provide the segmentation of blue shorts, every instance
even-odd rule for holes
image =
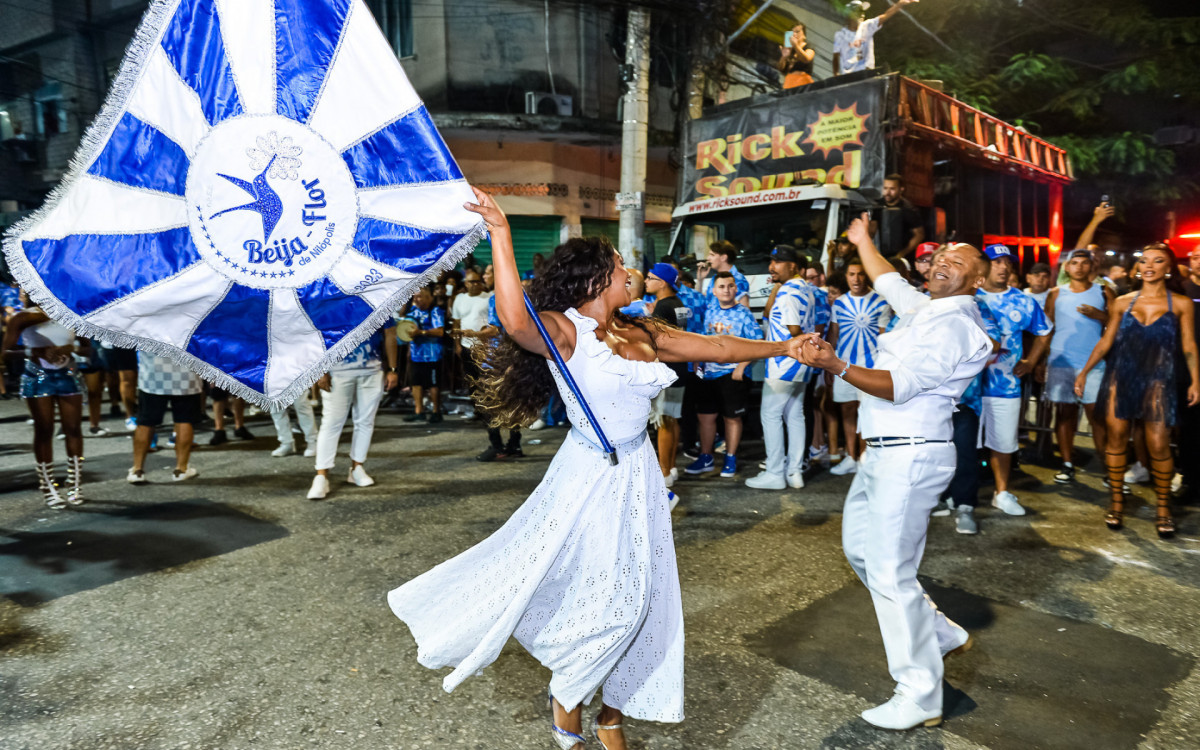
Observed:
[[[61,397],[83,394],[83,388],[78,375],[73,368],[47,369],[41,367],[28,358],[25,363],[25,368],[20,380],[19,394],[22,398]]]
[[[1082,397],[1076,395],[1074,389],[1075,380],[1079,371],[1072,367],[1056,366],[1048,367],[1045,386],[1044,397],[1048,402],[1066,404],[1094,404],[1098,397],[1105,370],[1105,363],[1101,362],[1089,372],[1086,378],[1084,392]]]

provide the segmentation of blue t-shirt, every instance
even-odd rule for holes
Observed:
[[[22,309],[18,288],[4,284],[0,284],[0,307],[11,307],[18,311]]]
[[[1035,299],[1012,287],[1003,292],[993,294],[980,289],[976,294],[992,312],[1001,332],[1001,350],[998,358],[985,369],[983,397],[1018,398],[1021,392],[1020,378],[1013,374],[1013,369],[1023,356],[1023,342],[1022,333],[1027,331],[1036,336],[1048,334],[1054,329]]]
[[[960,404],[972,410],[978,415],[982,415],[982,401],[986,368],[972,380],[959,401]],[[1002,337],[1000,328],[991,310],[977,294],[975,300],[984,323],[985,331],[990,338],[996,341],[1000,341]]]
[[[342,360],[331,367],[331,371],[372,370],[381,370],[381,353],[383,345],[383,337],[382,330],[378,330],[361,343]]]
[[[488,314],[487,319],[488,325],[497,327],[502,332],[504,332],[504,328],[498,316],[496,305],[496,295],[494,294],[489,297],[488,306]]]
[[[836,352],[838,357],[855,365],[867,368],[874,367],[881,327],[887,324],[886,316],[890,314],[890,308],[882,295],[872,290],[865,295],[856,297],[848,293],[840,295],[832,306],[832,319],[838,328]]]
[[[718,307],[710,307],[706,314],[705,335],[729,335],[758,340],[764,339],[762,331],[749,309],[737,303],[728,308]],[[702,377],[707,380],[715,379],[732,373],[737,368],[737,363],[718,363],[704,362],[702,366]]]
[[[418,336],[414,337],[409,347],[412,362],[437,362],[441,360],[443,353],[443,342],[441,337]],[[445,327],[445,312],[441,307],[434,305],[428,310],[422,310],[415,305],[409,310],[407,317],[417,322],[419,329],[425,331]]]
[[[749,294],[749,283],[745,276],[735,266],[731,266],[729,272],[734,278],[736,286],[735,302],[741,303],[744,297],[748,300]],[[706,308],[719,307],[720,305],[712,291],[715,275],[714,273],[705,278],[702,283],[702,288],[706,301]]]
[[[691,311],[688,321],[686,331],[693,333],[704,333],[704,320],[707,301],[704,295],[692,288],[680,285],[677,291],[677,296]]]
[[[814,287],[802,279],[794,278],[782,284],[776,294],[767,321],[767,341],[786,341],[792,337],[789,326],[799,326],[803,334],[814,331],[814,312],[815,308]],[[790,357],[767,358],[766,378],[793,382],[807,382],[813,373],[811,368]]]

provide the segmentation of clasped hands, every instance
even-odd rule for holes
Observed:
[[[843,364],[836,355],[834,347],[817,333],[800,334],[786,342],[788,356],[806,365],[824,370],[840,370]]]

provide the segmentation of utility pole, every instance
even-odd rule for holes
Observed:
[[[633,8],[628,11],[626,55],[623,77],[627,87],[622,104],[623,127],[620,193],[617,197],[617,207],[620,214],[619,233],[619,250],[626,266],[640,270],[644,243],[646,169],[648,145],[650,16],[647,10],[640,8]]]

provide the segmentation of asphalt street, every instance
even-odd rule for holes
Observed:
[[[527,458],[483,465],[473,458],[487,444],[481,425],[450,418],[439,426],[405,424],[393,410],[381,414],[367,467],[378,483],[365,489],[343,483],[349,460],[341,454],[331,495],[323,503],[305,500],[313,460],[268,455],[276,445],[269,419],[258,415],[249,424],[257,439],[195,450],[196,480],[172,484],[170,449],[149,457],[147,486],[126,483],[132,441],[125,434],[86,440],[89,504],[57,512],[41,505],[21,402],[0,404],[0,748],[7,750],[229,750],[245,748],[549,748],[545,669],[511,642],[496,663],[449,695],[441,691],[441,674],[418,666],[412,637],[386,606],[385,592],[468,547],[499,527],[539,481],[564,433],[554,429],[525,434]],[[1179,538],[1163,543],[1154,534],[1152,508],[1142,505],[1119,534],[1104,528],[1100,473],[1083,472],[1076,486],[1055,486],[1050,468],[1026,464],[1015,485],[1030,514],[1019,518],[981,509],[979,537],[957,535],[950,518],[933,518],[922,574],[932,597],[977,637],[977,647],[948,661],[944,726],[899,734],[873,730],[858,713],[888,698],[892,688],[868,595],[845,562],[840,549],[841,503],[851,479],[818,472],[803,491],[754,492],[735,479],[681,480],[674,518],[686,623],[686,720],[680,725],[626,722],[632,749],[737,748],[1195,748],[1200,714],[1200,511],[1181,508]],[[763,449],[754,441],[743,449],[743,464],[757,464]],[[1150,501],[1149,487],[1136,487],[1135,497]]]

